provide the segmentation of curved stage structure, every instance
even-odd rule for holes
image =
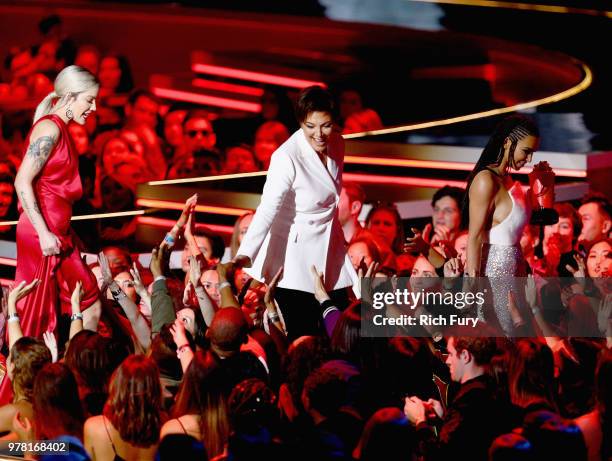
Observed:
[[[11,45],[30,43],[39,18],[53,10],[63,18],[66,30],[80,43],[96,43],[102,50],[115,51],[129,56],[137,83],[144,86],[152,74],[165,74],[172,89],[204,95],[212,91],[193,85],[193,73],[206,64],[244,71],[253,71],[310,82],[324,82],[334,88],[349,84],[363,92],[364,98],[381,116],[385,126],[405,125],[461,116],[524,104],[552,102],[549,98],[569,97],[589,85],[589,69],[569,56],[535,47],[490,38],[447,32],[426,32],[387,26],[341,23],[324,19],[250,13],[235,13],[167,6],[140,6],[108,3],[100,4],[53,2],[53,8],[45,1],[19,2],[2,1],[0,5],[0,54],[4,55]]]
[[[63,18],[65,30],[79,43],[94,43],[104,51],[114,51],[129,56],[137,85],[149,87],[168,102],[178,100],[204,104],[217,115],[241,119],[259,111],[263,88],[280,87],[295,95],[300,88],[318,82],[336,90],[347,87],[359,89],[366,103],[380,114],[386,128],[378,131],[348,135],[345,179],[362,183],[370,200],[395,200],[404,219],[418,222],[430,213],[429,202],[436,188],[446,184],[462,186],[482,147],[444,146],[434,143],[407,145],[405,132],[427,129],[443,136],[451,126],[461,129],[468,120],[469,130],[485,136],[490,131],[494,116],[520,109],[529,109],[570,98],[588,88],[593,77],[589,66],[567,55],[537,47],[487,37],[447,32],[423,32],[395,27],[343,23],[322,19],[251,13],[247,14],[163,6],[54,2],[52,10]],[[227,236],[236,217],[245,210],[256,208],[265,177],[264,172],[241,178],[216,178],[144,184],[139,187],[137,240],[143,250],[158,241],[175,218],[183,200],[196,190],[201,194],[198,221]],[[554,167],[560,179],[557,189],[558,200],[572,200],[581,197],[589,187],[586,180],[599,181],[609,193],[610,183],[605,179],[612,165],[609,154],[590,155],[565,151],[538,154]],[[10,45],[29,43],[41,16],[50,13],[49,2],[0,1],[0,54],[5,55]],[[0,264],[12,264],[12,250],[0,246]],[[0,101],[0,112],[25,109]]]

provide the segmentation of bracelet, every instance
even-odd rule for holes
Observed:
[[[270,322],[275,323],[279,321],[280,320],[280,316],[277,314],[268,314],[268,319],[269,317]]]
[[[126,297],[128,297],[127,296],[120,287],[116,286],[118,287],[114,289],[111,287],[109,287],[109,288],[114,299],[117,301]]]
[[[186,349],[190,349],[190,348],[189,344],[185,344],[177,348],[177,357],[179,358]]]
[[[12,313],[8,315],[7,322],[11,323],[14,322],[19,322],[19,318],[18,314],[14,313]]]
[[[227,287],[231,287],[231,284],[229,282],[225,281],[219,284],[218,289],[219,291],[224,288]]]
[[[169,248],[173,246],[175,242],[175,238],[169,233],[168,232],[165,236],[163,241],[168,244]]]
[[[79,320],[83,320],[83,314],[79,312],[79,313],[72,314],[70,318],[71,321]]]

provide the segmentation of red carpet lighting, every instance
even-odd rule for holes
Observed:
[[[191,70],[197,73],[201,73],[237,79],[287,87],[301,89],[315,85],[326,87],[323,82],[312,81],[277,75],[259,72],[251,71],[209,64],[198,63],[194,63]]]
[[[221,91],[251,96],[260,97],[264,94],[264,89],[253,87],[216,81],[199,78],[194,78],[192,81],[192,86],[200,88]]]
[[[151,217],[144,217],[144,216],[137,219],[138,224],[148,225],[165,229],[171,229],[177,221],[167,219]],[[198,223],[198,224],[211,230],[215,232],[227,234],[233,234],[233,226],[227,226],[214,224],[204,223]]]
[[[234,216],[240,216],[250,209],[211,206],[207,205],[196,205],[195,212],[219,214]],[[182,210],[184,206],[183,202],[148,199],[140,198],[135,203],[140,206],[165,209]]]
[[[157,87],[156,87],[151,88],[151,90],[155,95],[159,97],[211,106],[239,110],[247,112],[257,113],[261,112],[261,105],[262,104],[213,96],[206,95],[190,92]]]

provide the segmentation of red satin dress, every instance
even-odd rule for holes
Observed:
[[[29,284],[35,277],[41,281],[34,291],[18,302],[17,309],[23,334],[41,339],[44,331],[55,331],[58,312],[71,312],[70,303],[71,294],[78,280],[82,281],[84,294],[81,305],[81,310],[88,308],[98,299],[99,292],[95,276],[83,262],[75,242],[70,224],[73,202],[82,196],[82,188],[78,167],[78,154],[73,145],[67,126],[60,117],[52,114],[41,118],[53,121],[60,128],[60,134],[56,145],[41,172],[33,182],[34,193],[47,226],[61,241],[61,254],[50,256],[43,256],[40,247],[38,235],[20,204],[19,209],[20,215],[16,230],[17,250],[17,262],[15,282],[25,281]],[[0,405],[8,403],[12,400],[12,391],[8,377],[6,375],[0,384]]]
[[[17,262],[15,282],[25,281],[29,283],[35,278],[40,279],[40,283],[33,292],[18,302],[17,310],[24,335],[40,338],[45,331],[54,331],[57,323],[57,314],[61,312],[71,313],[70,298],[77,281],[82,281],[84,294],[81,305],[81,310],[88,308],[99,298],[99,292],[95,276],[81,259],[80,251],[75,245],[74,233],[70,226],[73,203],[82,196],[82,187],[78,167],[79,163],[78,154],[73,145],[67,126],[59,116],[53,114],[40,118],[50,120],[57,124],[60,134],[56,145],[41,172],[32,184],[37,202],[48,227],[61,241],[61,254],[50,256],[43,256],[40,246],[38,235],[25,212],[19,207],[20,215],[16,233],[17,247]]]

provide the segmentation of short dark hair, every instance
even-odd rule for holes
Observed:
[[[61,18],[57,14],[53,14],[40,19],[38,26],[40,31],[43,35],[47,35],[53,27],[63,24]]]
[[[497,344],[494,338],[488,337],[458,336],[452,336],[455,350],[459,353],[464,350],[467,350],[473,357],[476,364],[480,366],[489,365],[492,359],[498,352]]]
[[[342,185],[345,190],[346,194],[349,199],[349,204],[357,201],[363,204],[366,198],[366,195],[363,189],[359,184],[352,182],[346,182]]]
[[[304,394],[308,397],[311,408],[319,412],[326,417],[330,416],[345,404],[346,395],[348,387],[346,381],[343,380],[340,374],[331,369],[322,367],[310,373],[304,384]]]
[[[192,109],[188,111],[183,121],[183,127],[186,127],[185,126],[189,120],[194,119],[198,119],[202,118],[207,120],[211,126],[211,130],[213,128],[209,113],[206,111],[202,109]]]
[[[458,208],[460,211],[463,200],[465,194],[465,190],[461,188],[446,185],[435,192],[432,198],[431,206],[434,207],[436,202],[442,198],[448,196],[455,200]]]
[[[128,100],[128,104],[132,106],[136,103],[139,98],[144,97],[153,101],[160,106],[161,102],[157,96],[150,91],[145,89],[140,88],[132,91],[129,95]]]
[[[609,219],[612,219],[612,205],[607,197],[603,194],[597,192],[593,192],[586,195],[582,200],[581,205],[585,205],[590,203],[594,203],[598,205],[599,212],[608,216]]]
[[[564,202],[562,203],[555,203],[553,207],[558,213],[560,218],[567,218],[571,221],[573,228],[573,238],[577,237],[580,233],[582,224],[579,216],[575,208],[569,203]]]
[[[320,86],[312,86],[302,90],[298,97],[295,110],[297,120],[301,123],[305,121],[309,113],[314,112],[328,112],[335,120],[336,116],[336,105],[333,97],[329,91]]]
[[[197,237],[205,237],[210,241],[211,247],[212,252],[211,257],[216,258],[222,258],[224,254],[225,250],[225,244],[223,238],[219,235],[213,232],[209,229],[205,227],[201,226],[197,226],[192,234]]]

